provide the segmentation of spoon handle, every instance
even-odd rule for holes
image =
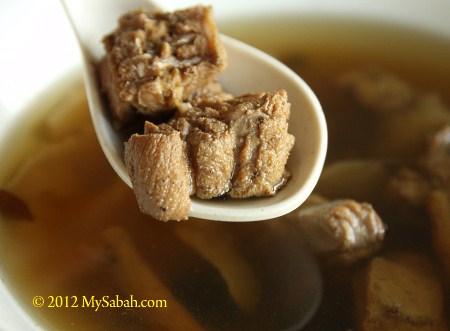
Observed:
[[[99,59],[103,53],[101,41],[104,35],[110,32],[115,28],[119,17],[131,9],[142,8],[153,9],[157,7],[155,2],[147,0],[60,0],[73,28],[82,49],[83,55],[89,59],[95,61]]]

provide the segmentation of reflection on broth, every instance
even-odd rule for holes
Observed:
[[[323,297],[318,311],[305,330],[446,330],[449,322],[450,239],[450,168],[448,140],[450,80],[450,42],[415,33],[347,22],[317,20],[287,21],[283,24],[252,23],[252,27],[239,23],[222,26],[221,30],[273,53],[292,66],[311,86],[321,101],[329,124],[330,141],[328,162],[314,194],[300,211],[279,220],[240,224],[193,220],[185,224],[152,222],[140,213],[131,190],[122,183],[105,160],[92,129],[81,82],[79,78],[53,103],[49,103],[20,130],[24,137],[4,150],[1,158],[9,161],[0,174],[0,187],[25,203],[33,217],[31,223],[5,217],[6,205],[1,203],[0,239],[2,276],[26,310],[44,326],[51,329],[116,330],[282,330],[292,326],[299,314],[308,314],[305,307],[296,307],[290,294],[307,283],[314,290],[321,278],[306,279],[300,260],[309,258],[302,247],[308,245],[321,261],[325,280]],[[102,309],[82,308],[36,309],[30,303],[35,295],[50,296],[105,296],[125,298],[167,300],[167,309]],[[359,236],[357,246],[344,241],[325,241],[329,230],[325,216],[343,206],[355,218],[346,229],[372,231],[372,236]],[[303,294],[314,301],[314,292]],[[287,38],[268,38],[279,33]],[[393,91],[398,91],[390,100],[386,96]],[[312,214],[313,207],[321,212]],[[388,226],[385,234],[382,222]]]

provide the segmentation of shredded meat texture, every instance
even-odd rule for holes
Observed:
[[[120,18],[118,28],[103,39],[106,55],[99,68],[103,88],[107,95],[114,117],[120,121],[128,121],[135,111],[149,115],[156,115],[162,112],[170,111],[200,88],[213,81],[216,76],[225,69],[227,63],[225,51],[220,41],[216,26],[212,19],[212,11],[211,7],[198,6],[166,14],[158,11],[148,12],[143,9],[135,10],[124,15]]]
[[[317,254],[322,257],[325,262],[331,264],[350,264],[371,256],[378,251],[384,238],[385,231],[385,227],[379,216],[370,204],[366,203],[360,203],[353,200],[336,200],[334,201],[320,204],[302,209],[297,213],[292,213],[288,215],[289,221],[300,235],[305,244],[313,251]]]
[[[203,108],[185,104],[184,109],[168,122],[156,125],[147,121],[144,135],[135,135],[126,143],[125,158],[141,210],[159,219],[183,219],[187,217],[188,208],[179,209],[175,212],[176,218],[170,218],[167,210],[163,216],[160,210],[164,206],[170,210],[178,206],[162,201],[170,196],[158,193],[158,199],[152,198],[160,184],[161,179],[154,173],[163,172],[165,192],[177,192],[174,199],[187,202],[191,193],[204,200],[225,195],[234,198],[242,198],[273,195],[287,179],[288,174],[285,167],[289,154],[294,142],[294,137],[288,133],[288,121],[290,110],[286,91],[281,90],[277,92],[249,94],[220,102],[216,100]],[[153,156],[157,152],[167,158]],[[181,188],[171,187],[182,183]],[[191,182],[191,190],[187,189]]]

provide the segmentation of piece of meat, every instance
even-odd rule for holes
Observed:
[[[429,195],[427,199],[427,207],[431,220],[431,235],[433,240],[433,244],[436,254],[440,260],[447,275],[447,278],[450,282],[450,191],[434,190]]]
[[[371,151],[374,155],[390,158],[416,158],[423,153],[425,143],[424,138],[450,122],[450,112],[444,101],[435,92],[428,93],[417,89],[409,85],[404,81],[392,74],[379,69],[371,69],[367,70],[353,71],[338,77],[338,87],[348,94],[350,100],[354,101],[354,107],[364,112],[376,113],[374,118],[369,114],[367,119],[374,120],[376,124],[371,124],[379,138],[369,143]]]
[[[349,91],[354,98],[362,105],[375,112],[382,113],[387,113],[405,109],[411,105],[415,99],[415,92],[408,84],[397,77],[387,72],[373,68],[367,70],[350,72],[339,77],[338,84]]]
[[[371,256],[381,247],[385,232],[385,228],[383,223],[378,215],[371,205],[367,203],[360,203],[353,200],[336,200],[331,202],[323,203],[310,207],[302,208],[298,211],[287,215],[287,220],[293,227],[307,247],[323,259],[326,264],[350,264]]]
[[[223,102],[220,112],[235,133],[236,137],[236,169],[232,181],[232,187],[228,194],[231,198],[244,198],[256,196],[265,196],[274,195],[279,188],[284,184],[289,175],[286,171],[285,166],[295,140],[293,136],[288,133],[288,121],[290,113],[290,104],[288,103],[286,91],[282,90],[269,93],[250,94]]]
[[[123,101],[119,96],[120,92],[117,85],[114,85],[112,74],[112,70],[109,64],[104,57],[100,62],[98,66],[98,70],[100,79],[100,83],[102,92],[105,93],[109,104],[109,108],[114,119],[119,123],[128,123],[132,121],[135,116],[136,111],[133,108],[130,103]]]
[[[155,213],[162,208],[180,207],[169,203],[158,202],[162,193],[156,195],[157,181],[168,177],[164,185],[164,192],[175,192],[179,189],[169,187],[183,182],[181,200],[184,204],[188,198],[186,194],[194,194],[203,200],[223,196],[235,198],[244,198],[256,196],[267,196],[275,194],[288,177],[285,167],[289,154],[294,142],[294,137],[288,133],[289,105],[286,92],[282,90],[274,92],[251,94],[212,103],[204,107],[197,107],[186,103],[170,121],[157,125],[147,122],[142,136],[134,135],[126,145],[125,159],[133,181],[133,186],[142,211],[158,218],[168,219],[170,212]],[[164,160],[154,156],[155,151],[161,154],[170,154],[171,159]],[[180,171],[176,171],[177,164],[183,165]],[[163,171],[162,176],[155,175],[159,171]],[[157,204],[152,207],[144,204]],[[192,185],[187,189],[190,179]],[[162,169],[167,164],[167,170]],[[166,194],[163,200],[169,198]]]
[[[233,95],[229,93],[224,91],[222,85],[217,81],[212,81],[212,82],[196,90],[193,94],[188,97],[185,101],[190,104],[197,107],[205,107],[209,105],[231,99],[233,98]]]
[[[190,208],[191,181],[186,152],[186,144],[180,137],[180,133],[167,126],[162,129],[154,125],[151,130],[147,125],[147,134],[143,135],[134,134],[125,145],[125,161],[139,206],[142,212],[160,220],[182,220],[187,219]]]
[[[274,195],[287,181],[289,174],[285,166],[295,138],[287,132],[290,109],[286,91],[249,94],[236,98],[225,92],[215,78],[226,67],[226,53],[220,41],[210,7],[198,6],[170,13],[150,12],[140,9],[127,13],[120,18],[118,28],[103,39],[107,56],[98,64],[102,87],[108,97],[113,116],[118,122],[127,123],[136,117],[136,111],[155,121],[162,119],[161,113],[172,115],[176,109],[176,114],[169,120],[159,125],[150,122],[146,123],[143,135],[134,134],[125,145],[125,161],[141,211],[161,220],[186,219],[189,209],[189,195],[196,194],[198,198],[207,199],[225,195],[234,198],[242,198]]]
[[[355,291],[357,314],[359,318],[359,329],[363,331],[394,330],[399,331],[447,331],[443,314],[443,291],[437,271],[429,258],[425,256],[402,253],[390,258],[375,257],[355,283]]]
[[[273,195],[287,179],[288,175],[285,168],[288,157],[294,143],[294,137],[288,133],[288,121],[290,110],[286,91],[281,90],[273,92],[249,94],[231,99],[210,103],[203,108],[199,107],[188,107],[178,114],[178,118],[171,123],[179,129],[179,123],[181,118],[190,123],[193,127],[197,127],[202,119],[213,118],[225,124],[224,131],[229,129],[232,136],[223,146],[228,146],[228,153],[217,160],[225,159],[228,170],[230,152],[229,147],[230,140],[234,142],[234,166],[230,173],[231,186],[226,195],[233,198],[242,198]],[[214,161],[208,161],[205,157],[204,162],[208,163]],[[204,167],[210,167],[206,163]],[[192,160],[192,149],[190,153]],[[188,143],[191,138],[187,138]]]
[[[397,202],[405,202],[410,207],[423,207],[431,187],[427,178],[418,172],[408,168],[401,168],[389,182],[387,187],[389,198],[390,198]]]
[[[209,199],[223,195],[227,193],[231,186],[231,178],[235,167],[234,162],[235,136],[227,124],[215,118],[203,117],[196,117],[190,118],[180,117],[169,121],[169,125],[174,129],[180,132],[181,138],[187,142],[188,159],[190,160],[190,169],[193,180],[193,190],[191,193],[202,199]],[[162,124],[161,128],[168,124]]]
[[[432,184],[427,174],[414,164],[410,164],[407,166],[402,166],[394,172],[391,178],[387,181],[385,189],[380,191],[383,197],[384,210],[389,211],[389,224],[392,231],[401,235],[407,236],[408,232],[411,236],[414,232],[418,236],[425,232],[429,232],[429,223],[426,210],[426,205],[427,197],[432,189]]]
[[[438,185],[450,189],[450,125],[447,125],[432,135],[424,158],[423,163],[427,171],[436,181]]]
[[[106,52],[106,58],[100,69],[104,89],[109,97],[113,114],[119,119],[128,119],[130,105],[134,107],[138,112],[149,115],[154,115],[174,108],[198,89],[212,81],[226,66],[226,53],[220,41],[219,35],[212,17],[212,11],[210,7],[198,6],[169,13],[165,13],[158,11],[150,12],[140,9],[127,13],[120,18],[118,28],[103,39]]]
[[[196,196],[202,199],[209,199],[227,194],[231,186],[231,179],[234,169],[234,159],[235,137],[232,132],[226,124],[215,119],[207,118],[201,118],[196,121],[196,125],[189,134],[187,139],[190,159],[195,181],[195,191]]]

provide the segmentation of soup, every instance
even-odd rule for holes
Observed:
[[[293,309],[288,293],[297,282],[315,284],[320,279],[302,279],[302,270],[294,264],[293,275],[276,274],[282,264],[290,263],[295,252],[308,259],[300,246],[286,247],[280,244],[296,234],[286,230],[284,219],[245,224],[233,224],[190,219],[187,223],[161,223],[151,220],[140,213],[131,190],[117,177],[103,156],[92,128],[80,79],[76,74],[58,96],[30,109],[34,114],[20,125],[21,139],[10,138],[1,158],[8,161],[2,168],[0,188],[19,205],[15,213],[7,213],[10,205],[3,203],[0,236],[2,277],[20,303],[43,327],[51,329],[116,330],[178,329],[235,330],[275,330],[293,327],[288,311]],[[450,122],[444,106],[435,111],[432,119],[418,111],[421,120],[404,116],[386,123],[379,115],[364,112],[336,82],[346,72],[374,67],[396,75],[418,90],[439,94],[443,105],[449,105],[450,42],[411,30],[366,23],[317,19],[273,21],[229,22],[220,30],[274,54],[293,67],[313,89],[321,101],[328,121],[330,140],[327,164],[315,193],[329,200],[348,198],[371,203],[388,226],[382,249],[375,254],[383,257],[405,252],[423,255],[437,271],[446,268],[433,245],[424,207],[395,204],[385,196],[384,188],[400,168],[416,161],[423,153],[423,136]],[[373,262],[373,256],[368,256],[349,267],[323,263],[324,287],[323,298],[315,316],[304,329],[310,330],[356,329],[359,324],[358,296],[354,294],[357,281],[353,280]],[[448,275],[438,279],[448,308]],[[147,301],[147,309],[130,307],[133,299]],[[407,123],[410,130],[396,136],[397,123]],[[267,255],[272,255],[279,264],[267,264]],[[96,299],[108,296],[106,303],[90,301],[93,295]],[[441,313],[449,324],[449,310]],[[41,295],[45,305],[34,300]]]

